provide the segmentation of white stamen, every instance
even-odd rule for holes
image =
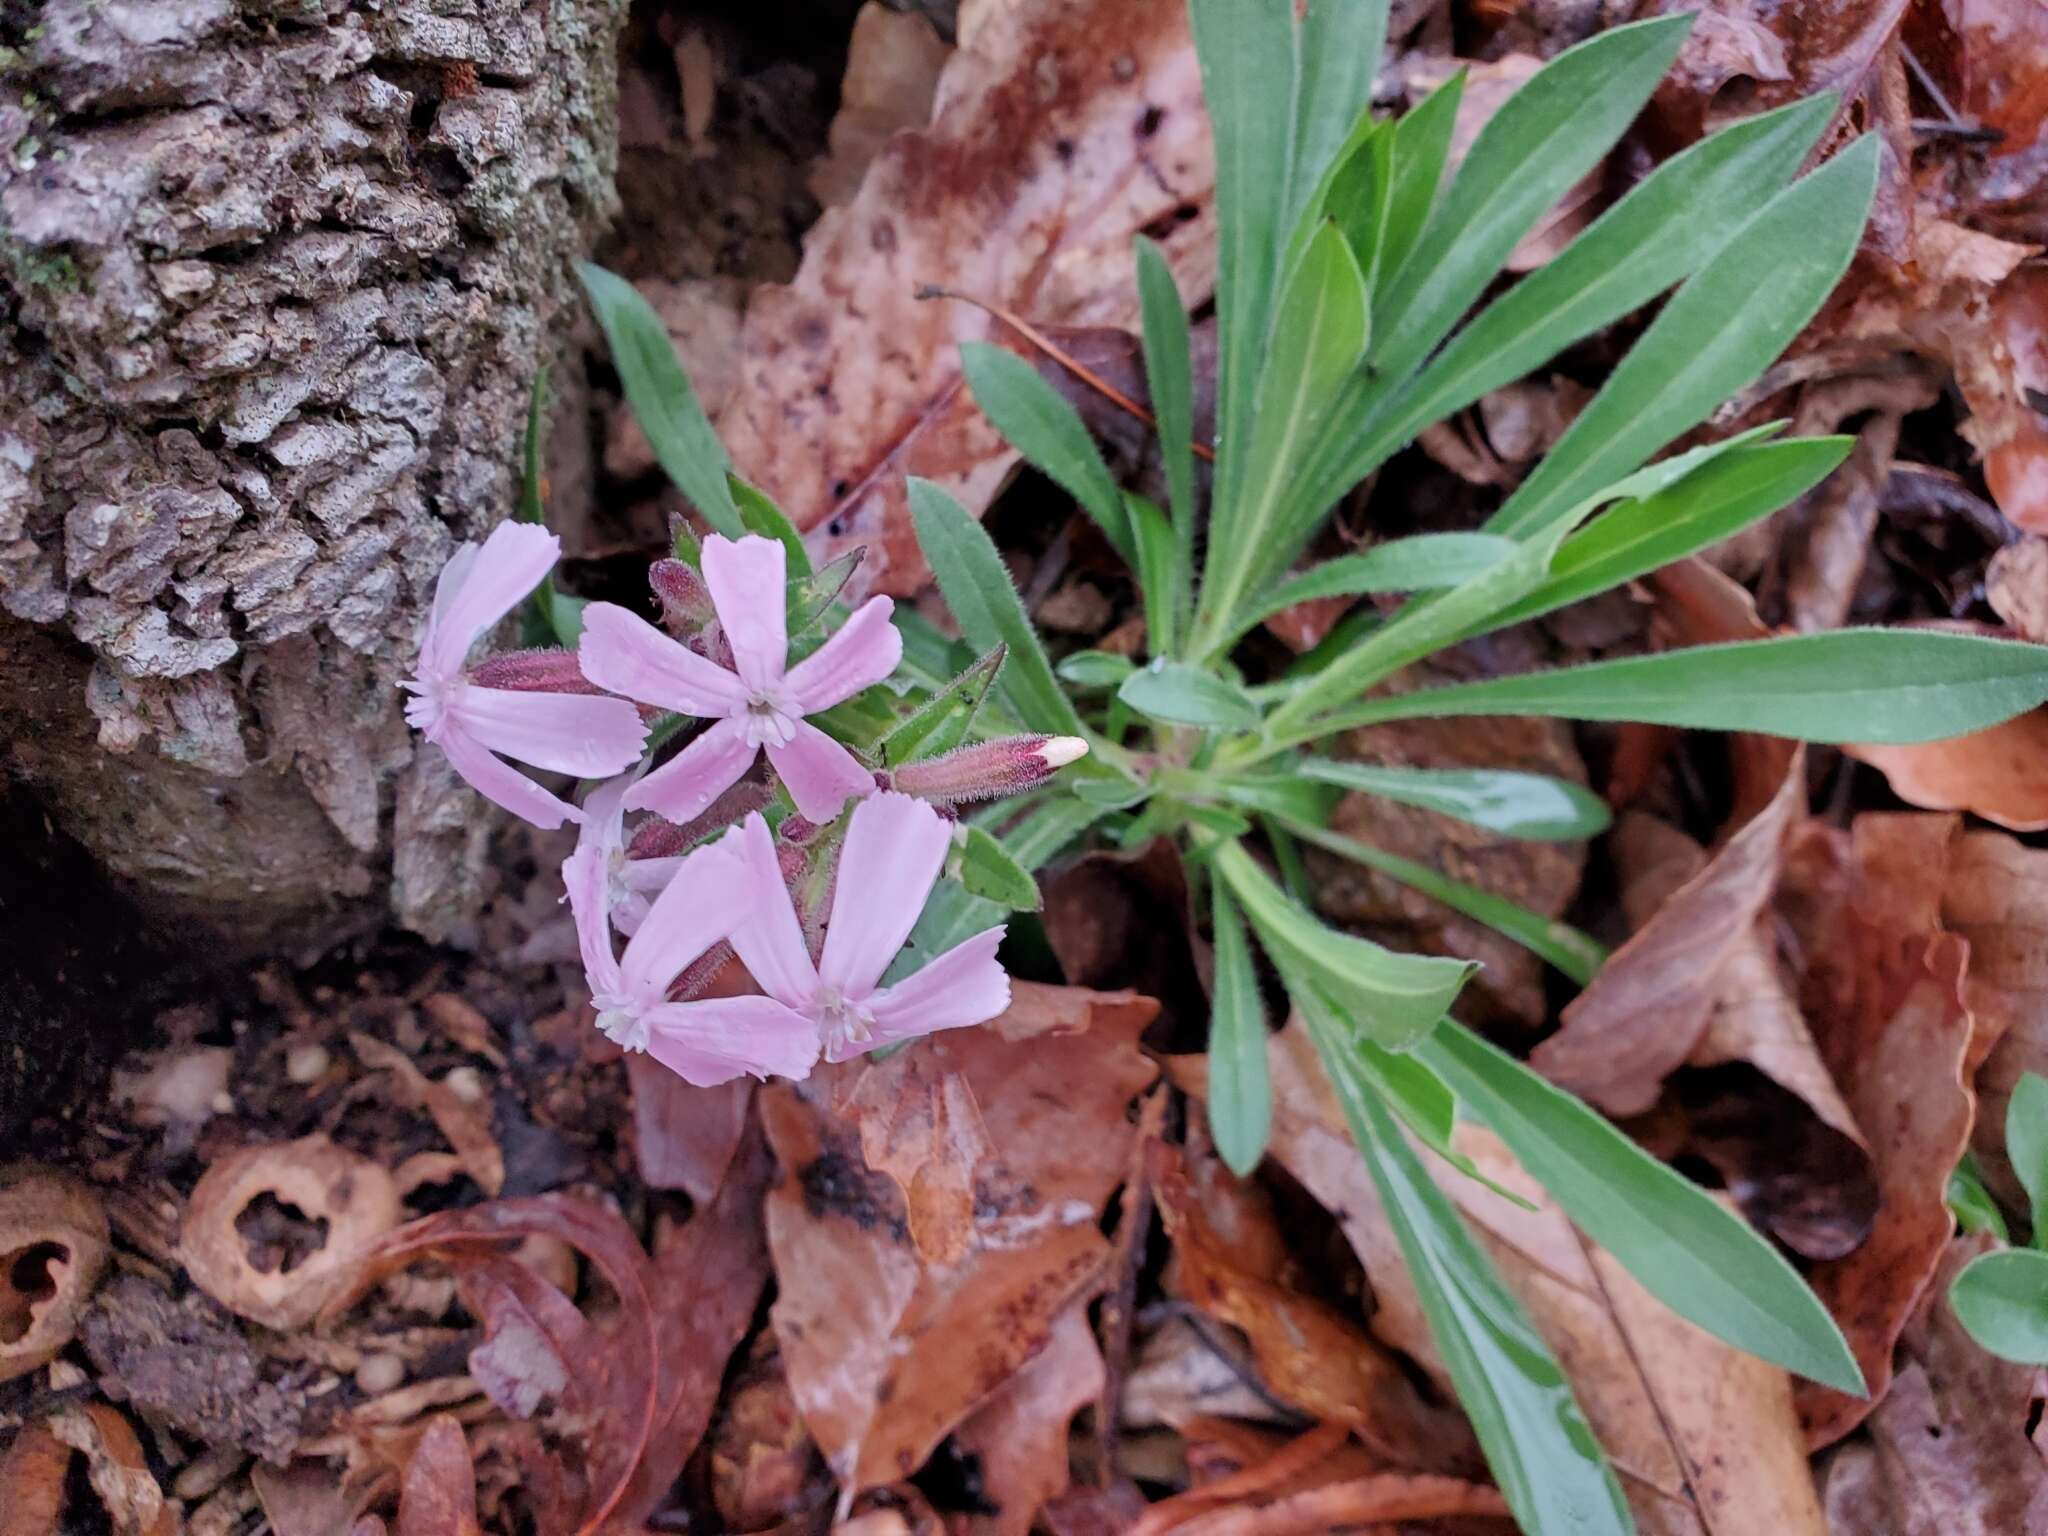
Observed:
[[[626,1008],[601,1006],[595,1021],[600,1032],[627,1052],[645,1052],[651,1035],[651,1028],[645,1018],[636,1011]]]

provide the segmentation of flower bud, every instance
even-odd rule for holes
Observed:
[[[1020,793],[1046,783],[1056,770],[1086,755],[1087,744],[1079,737],[1027,735],[968,745],[934,758],[907,763],[889,773],[887,787],[944,806]]]
[[[768,784],[744,780],[721,794],[703,813],[680,826],[659,816],[650,816],[636,828],[627,846],[627,858],[635,859],[678,856],[710,836],[743,820],[749,813],[765,808],[773,796]]]
[[[605,692],[582,676],[576,652],[559,648],[512,651],[487,658],[468,671],[468,680],[482,687],[515,691],[596,695]]]
[[[650,585],[661,605],[664,625],[679,639],[689,640],[715,619],[715,612],[709,591],[699,574],[685,562],[673,558],[654,561],[649,570]]]

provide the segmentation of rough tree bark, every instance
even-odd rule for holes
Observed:
[[[580,255],[613,206],[615,42],[626,0],[0,0],[0,600],[0,721],[11,773],[28,782],[51,816],[153,906],[256,944],[320,935],[388,896],[401,921],[438,936],[459,925],[488,826],[479,802],[407,739],[397,692],[438,570],[456,541],[478,535],[508,511],[527,395]]]

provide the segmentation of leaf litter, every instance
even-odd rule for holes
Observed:
[[[1136,993],[1023,984],[1003,1021],[793,1086],[696,1090],[607,1049],[550,962],[548,920],[518,872],[563,850],[508,838],[475,949],[460,957],[389,938],[193,1000],[123,1067],[124,1098],[31,1143],[74,1193],[1,1207],[0,1361],[29,1360],[0,1393],[6,1536],[66,1529],[441,1533],[668,1529],[1246,1532],[1506,1528],[1378,1201],[1298,1024],[1272,1037],[1273,1156],[1248,1180],[1227,1173],[1207,1142],[1197,1062],[1208,958],[1180,871],[1147,854],[1053,870],[1043,976]],[[1615,957],[1583,995],[1425,896],[1310,859],[1320,908],[1403,947],[1487,960],[1472,1018],[1616,1116],[1646,1148],[1710,1179],[1791,1251],[1841,1324],[1874,1390],[1867,1403],[1788,1378],[1679,1322],[1571,1227],[1498,1140],[1464,1123],[1452,1145],[1522,1205],[1429,1161],[1559,1356],[1646,1532],[2007,1533],[2048,1522],[2039,1374],[1984,1355],[1946,1308],[1946,1280],[1989,1239],[1956,1237],[1946,1180],[1964,1150],[2017,1210],[1999,1128],[2021,1072],[2048,1071],[2048,860],[2039,711],[1958,743],[1803,752],[1776,741],[1503,721],[1356,732],[1361,758],[1429,766],[1516,761],[1602,791],[1620,815],[1593,845],[1505,844],[1431,814],[1348,807],[1350,833],[1601,935]],[[778,181],[823,205],[733,236],[745,260],[650,259],[631,273],[657,302],[737,460],[828,554],[867,544],[862,583],[908,597],[926,585],[900,493],[905,471],[934,477],[990,522],[1028,597],[1076,646],[1130,652],[1137,605],[1083,519],[1029,476],[965,397],[956,344],[986,337],[1026,356],[1084,413],[1122,483],[1160,495],[1158,446],[1138,416],[978,306],[1008,309],[1143,410],[1129,237],[1158,236],[1198,311],[1213,281],[1212,168],[1194,61],[1179,7],[966,3],[864,10],[851,32],[804,55],[848,64],[839,115],[786,109]],[[1703,563],[1451,653],[1463,675],[1873,618],[2048,633],[2048,296],[2040,250],[2048,242],[2047,27],[2017,0],[1785,8],[1716,0],[1633,135],[1558,206],[1510,263],[1532,271],[1659,159],[1711,127],[1825,87],[1890,146],[1876,218],[1852,274],[1795,350],[1711,432],[1781,416],[1858,434],[1857,454],[1803,504]],[[1542,378],[1501,389],[1391,463],[1341,511],[1333,539],[1471,527],[1524,477],[1617,355],[1594,336]],[[1379,100],[1402,103],[1467,66],[1460,142],[1533,66],[1599,24],[1582,8],[1529,0],[1398,6]],[[736,134],[751,165],[766,138],[731,37],[655,16],[675,89],[628,61],[629,146],[705,164]],[[577,552],[590,567],[666,536],[648,449],[615,417]],[[1303,652],[1371,599],[1330,599],[1274,618],[1273,642]],[[1196,329],[1197,435],[1213,391],[1213,329]]]

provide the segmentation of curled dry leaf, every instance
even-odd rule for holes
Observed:
[[[480,1536],[475,1468],[462,1426],[450,1416],[440,1415],[430,1421],[407,1466],[401,1488],[395,1536]]]
[[[767,1227],[780,1292],[772,1316],[796,1402],[848,1498],[915,1472],[944,1437],[1051,1344],[1059,1315],[1100,1284],[1110,1247],[1098,1228],[1104,1207],[1127,1167],[1132,1137],[1126,1110],[1156,1073],[1135,1043],[1157,1008],[1144,998],[1018,983],[1008,1013],[980,1028],[936,1035],[910,1048],[930,1055],[933,1076],[960,1075],[982,1103],[988,1141],[998,1154],[975,1167],[973,1227],[964,1256],[950,1266],[927,1261],[911,1238],[907,1207],[897,1183],[865,1165],[859,1125],[834,1107],[865,1063],[823,1068],[803,1084],[775,1083],[760,1093],[763,1121],[783,1174],[768,1198]]]
[[[69,1342],[78,1326],[80,1313],[98,1283],[108,1255],[109,1227],[99,1195],[82,1180],[55,1170],[23,1166],[0,1172],[0,1382],[19,1377],[47,1363]]]
[[[875,159],[853,201],[825,212],[810,234],[795,282],[755,292],[743,325],[741,379],[717,422],[739,472],[770,495],[828,558],[860,543],[870,547],[860,578],[897,595],[916,591],[928,580],[903,501],[906,472],[933,478],[978,513],[1006,479],[1018,459],[973,406],[959,374],[957,343],[989,336],[993,322],[968,304],[918,301],[919,287],[938,282],[1043,323],[1136,325],[1132,236],[1160,224],[1186,300],[1199,303],[1213,284],[1212,159],[1196,61],[1183,7],[1086,0],[1053,7],[970,0],[959,18],[960,46],[941,72],[930,127],[896,135]]]
[[[192,1279],[203,1291],[239,1315],[276,1329],[303,1327],[348,1286],[355,1267],[371,1245],[397,1224],[402,1213],[397,1187],[387,1170],[317,1134],[289,1143],[244,1147],[217,1159],[194,1188],[180,1227],[179,1256]],[[325,1228],[322,1245],[296,1263],[265,1270],[256,1266],[236,1221],[265,1195]]]
[[[1976,1040],[1963,988],[1969,943],[1943,926],[1940,909],[1958,823],[1951,817],[1903,814],[1860,816],[1849,834],[1807,826],[1787,859],[1785,908],[1809,962],[1801,996],[1821,1050],[1869,1144],[1881,1199],[1870,1235],[1852,1254],[1814,1266],[1808,1279],[1840,1323],[1872,1391],[1871,1400],[1853,1398],[1807,1382],[1798,1386],[1801,1414],[1813,1445],[1830,1444],[1860,1423],[1887,1388],[1896,1339],[1933,1279],[1954,1226],[1946,1201],[1947,1178],[1968,1145],[1974,1111],[1969,1083],[1989,1043]]]
[[[1667,1311],[1604,1253],[1588,1244],[1496,1138],[1470,1123],[1457,1131],[1456,1145],[1486,1176],[1530,1203],[1526,1211],[1434,1157],[1426,1165],[1468,1220],[1568,1373],[1588,1420],[1614,1463],[1645,1536],[1825,1535],[1800,1438],[1789,1378],[1783,1371],[1732,1349]],[[1366,1268],[1380,1307],[1371,1321],[1377,1335],[1414,1357],[1449,1395],[1450,1384],[1371,1178],[1345,1131],[1342,1117],[1305,1030],[1296,1022],[1274,1038],[1271,1055],[1274,1101],[1273,1154],[1335,1215]]]
[[[1924,1308],[1903,1338],[1903,1358],[1890,1390],[1868,1418],[1869,1442],[1844,1445],[1829,1464],[1825,1484],[1826,1507],[1835,1536],[1882,1531],[1888,1536],[1995,1536],[2048,1529],[2048,1464],[2026,1432],[2043,1388],[2038,1370],[2009,1363],[1985,1352],[1968,1337],[1947,1302],[1948,1287],[1967,1261],[1996,1244],[1988,1236],[1958,1238],[1950,1244]]]
[[[995,1513],[969,1516],[966,1528],[977,1536],[1027,1536],[1041,1507],[1067,1490],[1070,1482],[1069,1427],[1075,1413],[1097,1398],[1105,1379],[1104,1365],[1084,1308],[1074,1304],[1055,1319],[1045,1350],[1026,1364],[961,1424],[952,1437],[959,1450],[979,1462],[981,1496]]]
[[[462,1168],[488,1198],[500,1194],[505,1180],[505,1161],[491,1128],[488,1102],[467,1100],[446,1082],[429,1079],[402,1050],[359,1031],[351,1035],[351,1043],[359,1059],[370,1069],[389,1071],[398,1099],[409,1108],[424,1109],[461,1160]]]
[[[1257,1189],[1211,1169],[1205,1193],[1199,1195],[1174,1149],[1162,1148],[1164,1165],[1156,1185],[1157,1203],[1174,1252],[1166,1287],[1206,1315],[1245,1334],[1266,1388],[1313,1420],[1345,1426],[1388,1465],[1419,1471],[1478,1474],[1484,1466],[1462,1415],[1425,1404],[1396,1356],[1340,1312],[1284,1283],[1288,1260],[1275,1218]]]
[[[1170,1528],[1179,1536],[1314,1536],[1337,1530],[1390,1528],[1394,1522],[1475,1517],[1507,1517],[1506,1501],[1496,1488],[1459,1479],[1427,1475],[1388,1473],[1310,1487],[1265,1504],[1222,1509],[1196,1516]]]

